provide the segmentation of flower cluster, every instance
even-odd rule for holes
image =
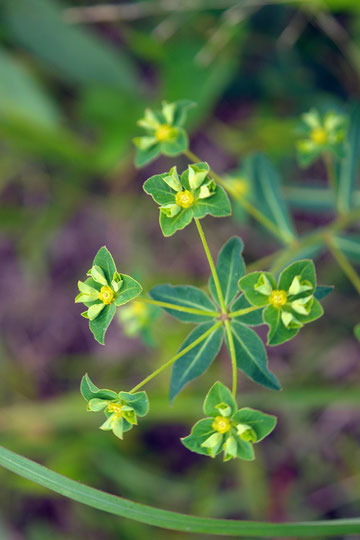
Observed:
[[[105,333],[115,313],[117,307],[126,303],[138,296],[142,292],[142,287],[136,280],[129,276],[118,272],[113,259],[110,253],[104,245],[98,252],[94,258],[93,265],[87,274],[88,278],[85,282],[79,281],[78,286],[80,292],[75,299],[75,303],[84,303],[88,309],[81,315],[89,320],[90,329],[93,333],[96,340],[103,345]]]
[[[144,417],[149,411],[149,403],[146,393],[142,391],[134,394],[122,391],[118,393],[107,389],[100,389],[94,385],[87,374],[82,379],[80,389],[82,395],[87,402],[87,410],[94,412],[104,411],[106,418],[105,422],[99,428],[105,431],[113,431],[114,435],[123,440],[123,433],[130,430],[133,426],[137,424],[137,416]]]
[[[229,215],[231,211],[230,202],[222,187],[218,186],[215,181],[209,178],[209,167],[207,163],[202,162],[192,164],[179,176],[176,167],[165,173],[153,176],[144,183],[144,189],[160,206],[160,225],[164,236],[169,236],[188,225],[194,217],[201,218],[208,214],[218,217]]]
[[[268,338],[268,343],[272,345],[277,344],[292,338],[304,324],[319,318],[323,313],[322,307],[314,295],[316,288],[316,281],[315,268],[313,262],[309,260],[303,260],[292,264],[281,273],[277,284],[274,277],[268,272],[253,272],[239,279],[239,287],[244,293],[248,301],[254,306],[267,306],[263,313],[263,319],[270,327]]]
[[[300,165],[306,167],[312,163],[322,154],[327,152],[333,154],[339,158],[343,157],[343,143],[346,133],[346,118],[342,115],[333,112],[329,112],[322,117],[317,110],[313,109],[302,115],[303,124],[299,129],[299,133],[302,138],[297,141],[298,158]]]
[[[187,109],[195,104],[187,100],[182,100],[172,103],[163,102],[161,110],[155,111],[149,108],[145,110],[144,117],[137,122],[146,132],[146,136],[136,137],[133,141],[137,148],[135,162],[138,167],[143,166],[157,157],[158,155],[163,154],[170,156],[175,156],[185,151],[188,147],[188,138],[186,133],[182,126],[185,122]]]
[[[204,413],[207,417],[197,422],[193,428],[190,435],[182,439],[182,443],[190,450],[200,454],[207,455],[213,458],[218,454],[224,452],[224,462],[234,458],[252,461],[255,457],[253,444],[261,441],[273,430],[276,424],[276,417],[250,408],[242,408],[238,410],[235,400],[229,389],[220,382],[216,382],[209,391],[205,399],[203,407]]]

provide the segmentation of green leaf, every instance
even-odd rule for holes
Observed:
[[[316,278],[315,267],[313,261],[304,259],[306,260],[297,261],[290,265],[282,271],[279,278],[278,289],[288,291],[288,290],[295,276],[299,276],[300,281],[309,281],[314,288],[316,287]]]
[[[170,204],[175,202],[175,196],[176,192],[167,184],[163,181],[163,177],[168,176],[168,173],[164,173],[159,175],[155,175],[146,180],[143,186],[144,191],[148,194],[152,196],[153,200],[157,203],[161,205]]]
[[[230,406],[232,415],[236,411],[237,407],[235,400],[230,390],[221,382],[217,381],[210,389],[205,399],[203,406],[203,410],[206,416],[214,417],[219,416],[219,410],[217,406],[222,403],[224,403],[229,406]]]
[[[251,408],[246,407],[237,411],[232,419],[236,423],[241,423],[249,425],[253,428],[257,436],[256,443],[259,442],[272,432],[276,425],[277,421],[276,417]]]
[[[284,236],[284,240],[289,241],[293,240],[296,236],[294,226],[286,203],[281,193],[280,178],[278,173],[268,159],[263,154],[255,154],[247,159],[244,165],[246,173],[245,174],[250,180],[254,195],[254,199],[259,210],[276,226],[277,226]]]
[[[191,451],[199,454],[209,456],[209,449],[200,445],[207,440],[214,432],[214,429],[212,428],[213,418],[207,418],[199,421],[194,425],[191,431],[191,434],[181,439],[182,444]]]
[[[100,344],[104,345],[104,337],[107,330],[115,314],[116,308],[114,304],[106,305],[105,307],[97,317],[93,320],[89,322],[89,327],[94,336],[95,340],[99,342]]]
[[[157,144],[152,147],[145,150],[138,147],[136,149],[135,161],[135,165],[137,168],[141,168],[155,159],[159,156],[161,152],[160,145]]]
[[[68,82],[83,85],[95,84],[109,86],[139,95],[141,84],[133,63],[119,48],[113,48],[105,41],[97,37],[95,33],[82,26],[67,23],[64,19],[62,6],[51,0],[7,0],[3,2],[5,21],[9,35],[23,47],[35,55],[56,74]]]
[[[216,311],[216,307],[207,295],[202,291],[196,287],[184,285],[174,286],[167,284],[154,286],[149,292],[150,297],[157,301],[165,302],[188,308],[197,309],[204,311]],[[188,313],[167,308],[164,308],[167,312],[179,320],[183,322],[201,323],[209,320],[209,316]]]
[[[172,140],[160,142],[160,147],[161,151],[164,155],[171,156],[175,156],[183,153],[188,147],[188,138],[186,132],[182,128],[178,128],[178,132],[177,137]]]
[[[223,339],[223,328],[218,327],[207,338],[177,360],[173,366],[170,387],[170,400],[172,401],[187,383],[203,374],[209,367],[219,352]],[[180,348],[179,352],[190,345],[213,326],[213,320],[200,325],[193,330],[186,339]]]
[[[318,300],[321,300],[333,292],[334,286],[317,286],[314,293],[314,297]]]
[[[100,267],[103,271],[107,280],[110,286],[113,276],[116,271],[116,267],[112,256],[105,245],[98,250],[93,262],[93,266],[96,265]]]
[[[300,329],[301,328],[286,328],[281,319],[281,310],[269,305],[264,309],[263,316],[264,322],[269,325],[269,330],[267,338],[267,344],[272,346],[281,344],[291,339],[297,335]]]
[[[146,392],[142,391],[132,394],[128,392],[121,391],[118,395],[120,400],[124,400],[127,404],[133,408],[135,412],[138,416],[142,417],[147,415],[149,411],[149,401]]]
[[[238,520],[208,518],[182,514],[140,504],[96,489],[73,480],[51,470],[39,464],[0,446],[0,465],[6,469],[18,475],[61,495],[96,509],[128,519],[170,530],[182,531],[188,533],[199,533],[211,535],[248,536],[273,538],[278,537],[315,537],[331,535],[337,536],[360,533],[360,518],[336,519],[325,521],[283,523],[253,522]]]
[[[187,209],[182,209],[176,216],[172,217],[168,217],[162,212],[160,212],[159,222],[163,235],[166,237],[173,235],[176,231],[184,229],[192,220],[194,215],[194,211],[192,207]]]
[[[239,315],[236,317],[234,317],[235,320],[249,326],[254,326],[263,325],[263,320],[262,315],[263,307],[243,315]],[[234,312],[251,307],[251,305],[246,298],[244,294],[241,294],[234,302],[231,307],[231,312]]]
[[[215,193],[209,197],[204,199],[198,199],[194,205],[193,204],[194,217],[199,219],[204,217],[207,215],[211,215],[215,217],[225,217],[231,215],[231,206],[230,201],[227,195],[224,190],[221,186],[217,185],[216,188]]]
[[[277,288],[276,282],[273,276],[268,272],[262,272],[258,271],[246,275],[239,280],[239,287],[244,293],[246,298],[250,303],[252,305],[261,307],[268,304],[268,296],[257,291],[255,288],[261,276],[263,275],[267,278],[271,285],[273,289]]]
[[[353,193],[356,183],[358,172],[360,141],[360,105],[354,105],[350,114],[350,123],[348,130],[347,137],[344,144],[344,148],[345,154],[339,165],[337,172],[337,191],[336,196],[337,208],[341,214],[346,214],[354,206],[353,199]]]
[[[116,306],[121,306],[137,297],[142,291],[142,286],[135,279],[130,276],[121,273],[121,278],[123,279],[123,283],[119,292],[116,296],[114,302]]]
[[[245,273],[245,264],[242,256],[243,244],[242,240],[238,237],[232,237],[222,248],[219,254],[216,268],[224,298],[226,306],[229,306],[238,292],[238,281]],[[212,275],[209,279],[209,286],[210,292],[215,301],[219,304],[219,300]]]
[[[238,368],[244,372],[250,379],[266,387],[277,390],[281,388],[276,376],[268,370],[267,361],[267,356],[265,348],[262,341],[254,331],[236,320],[231,320],[231,328],[233,335],[237,364]],[[229,346],[228,342],[226,338],[227,346]]]
[[[91,380],[86,373],[81,380],[80,389],[82,395],[86,401],[97,398],[98,399],[102,399],[106,400],[108,399],[112,400],[117,399],[118,395],[114,392],[110,390],[106,389],[99,389]]]

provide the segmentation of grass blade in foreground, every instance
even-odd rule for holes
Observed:
[[[240,535],[270,537],[285,537],[291,535],[295,536],[308,537],[323,535],[332,535],[360,533],[360,518],[313,522],[291,523],[267,523],[207,518],[181,514],[139,504],[101,491],[72,480],[9,450],[0,446],[0,465],[17,474],[62,495],[97,509],[122,517],[167,529],[196,533],[203,533],[217,535],[236,536]]]

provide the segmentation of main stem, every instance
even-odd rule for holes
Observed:
[[[278,227],[253,205],[229,186],[216,172],[211,169],[209,171],[210,176],[227,191],[230,193],[233,198],[237,200],[240,204],[250,215],[281,240],[290,246],[296,245],[296,240],[293,235],[284,232]],[[191,161],[200,162],[200,158],[190,150],[185,150],[184,153]]]
[[[329,235],[324,235],[324,240],[334,258],[359,294],[360,294],[360,277],[357,273],[355,269],[342,251],[338,247],[334,238],[331,234],[327,234]]]
[[[156,301],[148,298],[142,297],[137,297],[135,301],[138,301],[153,305],[167,309],[170,309],[187,313],[206,316],[213,318],[219,315],[218,311],[213,311],[201,310],[194,308],[188,308],[184,306],[180,306],[175,304],[159,301]]]
[[[236,355],[233,337],[229,320],[225,320],[224,325],[225,323],[225,328],[228,340],[231,360],[232,370],[232,393],[235,399],[236,399],[237,387],[237,368]]]
[[[195,218],[195,221],[199,235],[203,245],[205,253],[206,254],[211,271],[218,297],[222,313],[225,314],[227,313],[226,306],[220,284],[215,265],[208,245],[205,236],[204,232],[199,219]]]
[[[215,330],[223,324],[220,321],[216,323],[208,330],[197,339],[188,346],[183,349],[167,362],[161,366],[129,391],[133,393],[137,391],[154,378],[163,371],[172,365],[176,361],[203,341]]]

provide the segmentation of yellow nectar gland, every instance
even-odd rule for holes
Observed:
[[[157,140],[161,142],[164,141],[171,139],[172,133],[173,128],[170,125],[166,124],[162,124],[156,129],[155,136]]]
[[[114,293],[112,289],[108,286],[102,286],[99,295],[99,299],[106,305],[110,304],[113,300],[114,298]]]
[[[287,295],[285,291],[281,290],[273,290],[269,297],[269,302],[272,306],[276,308],[280,308],[286,304],[287,300]]]
[[[107,408],[108,412],[113,413],[113,420],[116,420],[121,418],[122,416],[122,406],[115,403],[110,403]]]
[[[312,141],[317,144],[320,145],[324,144],[327,142],[328,136],[327,132],[324,128],[318,127],[319,128],[314,128],[311,132],[310,136]]]
[[[216,416],[212,424],[212,428],[216,431],[222,434],[223,434],[230,430],[231,424],[229,419],[225,417],[220,416]]]
[[[177,192],[175,199],[176,204],[181,207],[186,209],[192,206],[194,201],[194,197],[192,193],[187,190],[183,190],[185,191],[181,191]]]

